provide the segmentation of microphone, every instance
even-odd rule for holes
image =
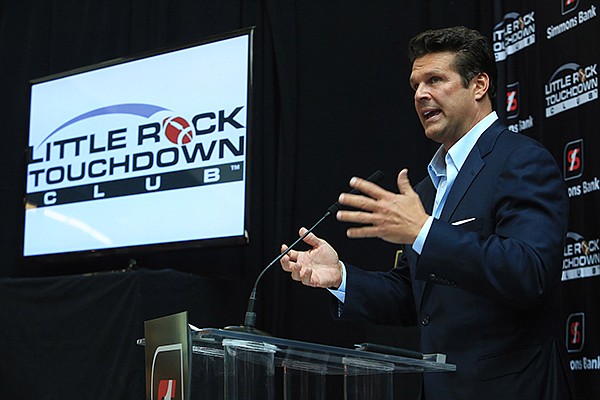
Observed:
[[[230,326],[223,328],[226,330],[238,331],[266,336],[271,336],[270,334],[255,328],[256,317],[255,306],[257,290],[258,284],[265,273],[269,270],[271,266],[277,263],[294,248],[299,243],[305,239],[319,224],[332,214],[337,212],[343,206],[337,201],[329,206],[322,217],[316,222],[301,236],[294,242],[283,252],[273,259],[261,272],[256,279],[250,295],[244,321],[244,325],[238,326]],[[366,180],[375,183],[381,181],[385,175],[382,171],[378,170],[369,176]],[[353,189],[348,193],[353,194],[359,194],[361,193],[358,189]]]

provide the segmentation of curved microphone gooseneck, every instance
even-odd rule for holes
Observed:
[[[258,284],[265,273],[275,264],[288,253],[299,243],[305,239],[307,235],[311,233],[319,224],[332,214],[337,212],[341,207],[338,201],[330,206],[319,220],[285,250],[272,260],[261,272],[256,279],[250,295],[246,313],[244,320],[244,324],[240,326],[230,326],[225,328],[226,330],[230,330],[263,335],[271,335],[254,327],[255,325],[257,315],[255,311],[255,304]],[[376,183],[382,180],[384,176],[384,172],[377,170],[365,180]],[[360,194],[360,190],[353,189],[348,193],[353,194]]]

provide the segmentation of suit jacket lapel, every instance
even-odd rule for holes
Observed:
[[[435,199],[436,191],[430,178],[428,176],[415,187],[427,214],[432,215],[433,204]],[[420,308],[424,292],[428,283],[420,280],[412,279],[412,286],[413,294],[416,304],[416,309],[419,310]],[[406,246],[410,251],[408,252],[409,258],[409,266],[412,276],[416,276],[416,272],[415,270],[418,260],[419,255],[415,252],[414,252],[410,246]]]
[[[504,129],[500,122],[496,121],[483,133],[470,153],[464,163],[449,193],[440,216],[440,220],[445,221],[449,221],[460,202],[478,174],[485,165],[484,157],[491,151],[499,135]],[[422,182],[418,191],[425,209],[427,213],[431,215],[436,192],[430,179],[426,178],[429,182]],[[432,284],[428,282],[413,279],[413,293],[416,302],[417,310],[420,310],[426,292],[430,291]],[[409,263],[413,276],[417,275],[415,270],[419,255],[413,252],[414,259]]]
[[[484,157],[491,151],[496,140],[503,128],[499,121],[496,121],[483,133],[470,153],[467,158],[455,180],[446,200],[444,207],[440,216],[440,220],[445,221],[450,221],[455,210],[478,174],[485,165]]]
[[[415,189],[419,195],[419,196],[427,214],[431,215],[432,213],[434,200],[435,200],[436,191],[431,180],[428,176],[425,180],[420,183]]]
[[[479,172],[485,164],[479,152],[479,150],[476,145],[467,158],[464,164],[456,178],[446,200],[440,216],[440,220],[445,221],[449,221],[457,207]]]

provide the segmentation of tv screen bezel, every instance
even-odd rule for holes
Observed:
[[[127,256],[135,259],[141,255],[159,252],[169,252],[202,248],[207,247],[240,246],[249,244],[250,238],[249,234],[250,172],[252,163],[249,154],[252,138],[253,93],[254,55],[254,39],[255,27],[253,26],[208,37],[192,42],[181,45],[169,46],[117,58],[29,80],[29,99],[31,100],[32,92],[34,85],[104,68],[115,66],[140,60],[238,37],[248,36],[248,73],[246,124],[245,142],[246,148],[244,166],[245,170],[244,201],[244,232],[240,235],[222,237],[155,243],[140,245],[130,245],[98,249],[92,249],[80,251],[70,251],[44,254],[24,255],[25,231],[25,216],[27,193],[26,184],[23,199],[23,230],[20,255],[25,262],[39,262],[46,263],[71,262],[84,259],[118,256]],[[27,180],[28,163],[31,157],[29,146],[24,150],[25,158],[25,180]],[[28,106],[28,127],[30,122],[30,110]],[[29,136],[29,128],[27,134]]]

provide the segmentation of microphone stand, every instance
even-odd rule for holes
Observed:
[[[255,327],[256,319],[255,304],[258,284],[263,276],[269,269],[271,267],[292,250],[296,245],[302,241],[323,221],[332,214],[338,211],[341,207],[340,202],[335,202],[329,207],[321,218],[315,223],[301,236],[286,249],[271,261],[261,272],[256,279],[250,295],[247,309],[244,320],[244,324],[239,326],[228,326],[223,329],[228,330],[266,336],[271,336],[270,334]],[[384,176],[383,172],[377,170],[367,178],[368,181],[376,183],[380,181]],[[358,194],[361,192],[353,188],[349,193],[354,194]]]
[[[230,330],[266,336],[271,336],[269,333],[255,328],[255,324],[257,315],[255,311],[255,306],[258,284],[265,273],[275,264],[292,250],[296,245],[302,241],[323,221],[333,213],[328,209],[322,217],[310,228],[284,251],[272,260],[261,272],[258,276],[251,291],[243,325],[239,326],[230,326],[223,328],[226,330]]]

